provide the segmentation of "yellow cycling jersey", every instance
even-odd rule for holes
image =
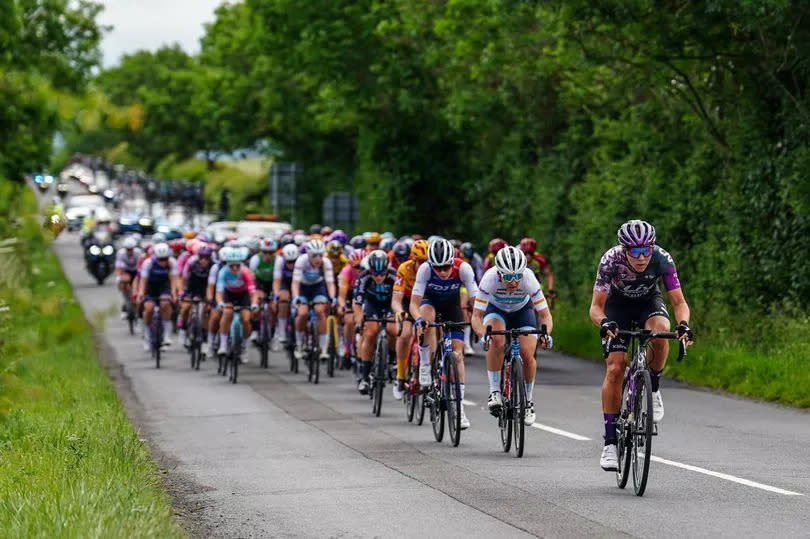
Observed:
[[[335,275],[339,275],[344,266],[348,263],[348,258],[344,254],[340,254],[339,257],[329,257],[333,267],[333,271]]]

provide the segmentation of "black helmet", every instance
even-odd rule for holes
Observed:
[[[310,234],[320,234],[321,232],[322,226],[319,224],[312,224],[310,228]]]

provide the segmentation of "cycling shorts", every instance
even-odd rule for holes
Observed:
[[[238,292],[232,292],[226,289],[224,292],[224,304],[233,304],[234,306],[249,307],[250,305],[250,293],[246,290]]]
[[[171,297],[171,291],[169,283],[147,283],[145,298],[146,301],[153,301],[158,300],[163,297]]]
[[[266,295],[272,295],[273,289],[273,281],[264,281],[257,279],[255,284],[257,289],[262,291]]]
[[[504,325],[506,329],[536,329],[536,315],[534,309],[533,303],[529,302],[520,309],[513,312],[507,312],[502,310],[490,302],[487,306],[483,318],[483,323],[485,327],[488,321],[494,319],[500,320]],[[538,335],[532,335],[536,338]]]
[[[635,321],[638,328],[644,328],[646,321],[655,316],[660,316],[670,319],[663,298],[659,295],[655,295],[650,298],[637,300],[626,299],[618,296],[609,296],[605,305],[605,315],[608,320],[616,322],[620,330],[631,330],[632,324]],[[624,352],[628,351],[629,338],[620,336],[611,340],[609,352],[619,351]]]
[[[385,318],[389,317],[390,313],[390,307],[384,304],[380,304],[370,301],[365,301],[362,306],[362,310],[364,318]]]
[[[323,280],[321,282],[313,284],[300,284],[300,295],[310,302],[315,303],[323,303],[328,301],[328,294],[326,284]]]
[[[448,322],[455,322],[459,323],[464,322],[464,317],[458,297],[453,297],[449,300],[441,301],[434,300],[423,296],[420,305],[429,305],[433,307],[436,313],[436,320],[440,320]],[[450,331],[450,336],[452,339],[463,340],[464,336],[463,331],[457,328]]]

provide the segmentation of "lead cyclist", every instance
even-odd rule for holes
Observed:
[[[693,335],[689,325],[690,311],[683,294],[673,259],[669,253],[657,245],[655,228],[647,221],[632,220],[622,224],[618,231],[618,245],[608,250],[600,260],[590,308],[590,319],[600,330],[601,338],[610,338],[607,360],[607,369],[602,388],[602,405],[605,430],[604,445],[599,464],[606,471],[614,471],[618,468],[616,422],[621,406],[622,386],[627,359],[628,339],[618,335],[618,330],[630,330],[634,320],[640,327],[657,332],[670,332],[670,319],[658,285],[659,278],[662,280],[677,320],[676,333],[687,345],[691,343]],[[660,389],[660,376],[665,367],[670,343],[663,339],[653,339],[648,357],[653,403],[653,419],[657,424],[665,415]]]

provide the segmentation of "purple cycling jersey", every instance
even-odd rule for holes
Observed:
[[[611,296],[617,295],[630,299],[647,299],[660,294],[657,279],[661,278],[667,291],[671,291],[680,288],[680,284],[673,259],[667,251],[655,245],[651,259],[646,269],[641,274],[634,271],[627,260],[622,246],[616,246],[607,251],[603,256],[600,261],[594,286],[594,290],[608,292]]]

